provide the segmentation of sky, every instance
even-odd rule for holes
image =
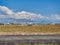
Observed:
[[[58,23],[56,22],[60,23],[60,0],[0,0],[0,22],[7,22],[3,20],[7,19],[6,18],[10,20],[9,18],[18,19],[25,19],[30,20],[30,19],[34,21],[42,22],[47,22],[45,23],[50,22],[54,22]],[[41,20],[42,20],[43,21],[41,21]]]

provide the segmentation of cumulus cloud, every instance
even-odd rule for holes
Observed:
[[[31,19],[31,20],[35,20],[35,19],[48,19],[48,17],[45,16],[42,16],[41,14],[30,13],[31,12],[21,11],[21,12],[16,12],[17,13],[14,12],[5,6],[0,6],[0,13],[2,11],[4,13],[7,14],[8,16],[5,15],[3,14],[0,14],[0,18],[6,18],[6,17],[15,18],[15,19]],[[4,16],[3,16],[4,15]]]
[[[24,11],[19,12],[15,13],[13,18],[20,19],[29,19],[33,20],[38,19],[48,19],[48,17],[44,16],[40,15],[42,14],[37,14]]]
[[[8,8],[4,6],[0,6],[0,12],[1,12],[5,13],[9,15],[13,14],[13,12]]]
[[[56,20],[60,20],[60,15],[56,14],[52,15],[51,14],[51,19]]]
[[[40,20],[41,19],[48,20],[52,19],[53,20],[60,20],[60,16],[56,14],[48,17],[46,16],[44,16],[40,14],[33,13],[25,11],[17,12],[16,13],[11,10],[5,6],[0,6],[0,18],[9,18],[20,19],[24,19],[31,20],[29,19],[34,20]],[[5,16],[5,14],[6,14],[6,15]]]
[[[6,16],[4,15],[0,15],[0,18],[6,18]]]

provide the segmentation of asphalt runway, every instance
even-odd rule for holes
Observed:
[[[49,42],[53,41],[57,42],[56,41],[58,42],[58,40],[60,44],[60,35],[1,35],[0,38],[0,42],[35,42],[33,41],[39,42],[44,41],[46,42],[49,41],[47,42],[51,41]]]

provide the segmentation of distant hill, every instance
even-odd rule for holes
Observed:
[[[54,23],[59,24],[60,22],[60,21],[56,20],[58,21],[51,20],[53,21],[49,20],[45,20],[43,19],[32,21],[34,20],[26,19],[20,19],[8,18],[3,18],[5,19],[1,18],[0,19],[0,23],[12,23],[21,24],[29,22],[29,23],[32,22],[36,24],[56,24]]]
[[[22,23],[29,22],[33,22],[35,21],[24,19],[18,19],[8,18],[2,19],[4,18],[0,19],[0,23],[19,23],[17,24]]]

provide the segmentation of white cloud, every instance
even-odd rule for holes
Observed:
[[[47,19],[47,17],[40,15],[42,14],[37,14],[24,11],[19,12],[15,13],[14,17],[12,18],[21,19],[23,18],[24,19],[29,19],[33,20],[38,19]]]
[[[11,16],[7,15],[0,14],[0,18],[11,18]]]
[[[26,19],[30,20],[28,19],[34,20],[38,20],[42,19],[51,20],[49,19],[56,20],[60,20],[60,16],[56,14],[57,15],[53,15],[49,17],[41,15],[42,14],[39,14],[28,12],[25,11],[17,12],[16,13],[11,10],[5,6],[0,6],[0,11],[1,15],[0,13],[0,18],[9,18],[22,19]],[[1,13],[2,10],[3,13]],[[6,13],[8,15],[5,15]],[[5,14],[3,14],[4,12]]]
[[[6,16],[4,15],[0,15],[0,18],[6,18]]]
[[[0,6],[0,11],[1,11],[9,15],[13,14],[13,12],[8,8],[4,6]]]
[[[13,11],[6,7],[6,6],[0,6],[0,11],[2,11],[4,13],[7,14],[7,15],[4,15],[4,14],[0,14],[0,18],[6,18],[6,16],[11,18],[15,18],[15,19],[31,19],[31,20],[35,20],[35,19],[48,19],[48,17],[45,16],[42,16],[41,14],[30,13],[31,12],[21,11],[21,12],[16,12],[16,13],[15,12],[12,12]],[[4,16],[3,15],[4,15]],[[8,15],[8,16],[7,15]]]
[[[60,15],[56,14],[55,15],[51,15],[51,19],[54,20],[60,20]]]

